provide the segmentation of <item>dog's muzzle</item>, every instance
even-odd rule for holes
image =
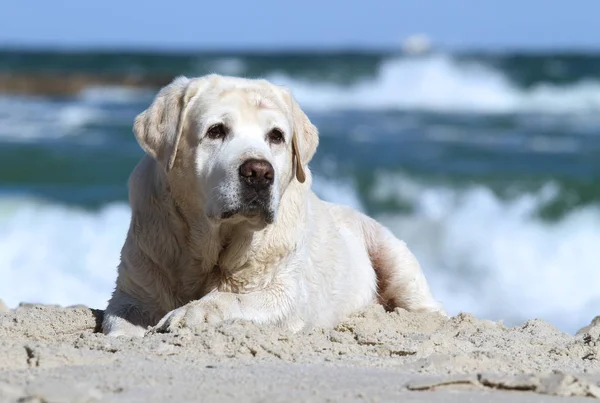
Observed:
[[[271,206],[272,189],[275,177],[275,172],[273,166],[268,161],[259,159],[248,159],[241,164],[239,168],[240,194],[240,206],[239,211],[225,213],[224,216],[229,216],[237,214],[241,214],[247,216],[262,216],[268,224],[273,221],[273,212]]]

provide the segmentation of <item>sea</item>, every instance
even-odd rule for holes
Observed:
[[[483,52],[475,53],[434,52],[418,56],[382,51],[178,53],[124,52],[45,52],[0,50],[0,73],[57,73],[199,75],[213,73],[264,78],[289,87],[320,132],[320,145],[310,167],[315,177],[314,190],[324,200],[350,205],[380,220],[409,245],[419,260],[435,295],[452,315],[463,311],[513,327],[535,317],[547,320],[563,331],[573,333],[600,313],[600,54],[572,53]],[[132,133],[133,118],[151,104],[156,88],[90,87],[74,95],[35,96],[0,94],[0,296],[11,308],[23,301],[65,305],[82,304],[103,309],[113,289],[120,252],[130,222],[126,179],[143,154]]]

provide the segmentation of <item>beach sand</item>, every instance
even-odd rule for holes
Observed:
[[[224,402],[349,401],[466,402],[483,400],[493,402],[592,401],[600,396],[600,317],[576,335],[570,335],[541,320],[533,320],[512,328],[464,314],[447,319],[435,314],[417,314],[398,309],[389,313],[375,305],[347,319],[334,329],[316,329],[297,334],[239,321],[210,325],[194,333],[185,328],[174,334],[151,334],[142,339],[110,338],[98,333],[102,312],[80,306],[67,308],[26,304],[10,311],[0,302],[0,401],[43,402],[156,402],[215,401]]]

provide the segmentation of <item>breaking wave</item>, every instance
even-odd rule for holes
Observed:
[[[600,111],[600,82],[591,80],[562,85],[550,83],[536,85],[530,88],[522,88],[515,84],[501,71],[480,62],[460,61],[445,55],[434,55],[423,58],[397,58],[384,61],[373,78],[360,80],[346,86],[328,83],[300,80],[284,73],[272,73],[266,78],[292,89],[302,106],[313,109],[384,109],[417,110],[448,113],[464,112],[477,113],[591,113]]]
[[[377,197],[396,197],[412,205],[412,213],[373,214],[406,242],[420,260],[437,298],[442,300],[450,314],[467,311],[481,317],[504,320],[509,326],[533,317],[539,317],[550,321],[565,331],[574,332],[595,316],[600,305],[598,255],[600,240],[600,208],[592,206],[570,212],[557,222],[545,222],[535,217],[535,208],[556,194],[551,185],[537,193],[523,194],[514,200],[504,201],[497,198],[488,188],[481,186],[465,189],[426,186],[407,178],[395,175],[391,178],[382,176],[374,191]],[[109,204],[98,210],[90,211],[36,200],[4,197],[0,202],[0,296],[11,307],[22,301],[68,305],[81,303],[103,309],[113,289],[120,250],[129,224],[129,207],[123,203]],[[356,191],[349,183],[316,178],[315,191],[325,199],[363,209]]]

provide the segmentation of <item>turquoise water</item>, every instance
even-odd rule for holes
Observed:
[[[435,54],[414,59],[383,53],[359,54],[89,54],[0,52],[0,73],[73,73],[167,75],[200,75],[212,72],[248,76],[261,76],[289,87],[320,131],[321,143],[311,167],[316,177],[315,189],[324,199],[349,204],[380,219],[409,244],[419,258],[437,295],[452,313],[464,311],[514,324],[532,316],[548,319],[564,330],[573,331],[599,313],[600,301],[600,77],[600,55],[517,55]],[[0,95],[0,298],[13,305],[23,300],[66,304],[83,303],[102,308],[111,291],[120,249],[128,224],[126,179],[142,153],[130,129],[135,115],[147,107],[155,92],[112,87],[88,89],[72,97],[32,97]]]

